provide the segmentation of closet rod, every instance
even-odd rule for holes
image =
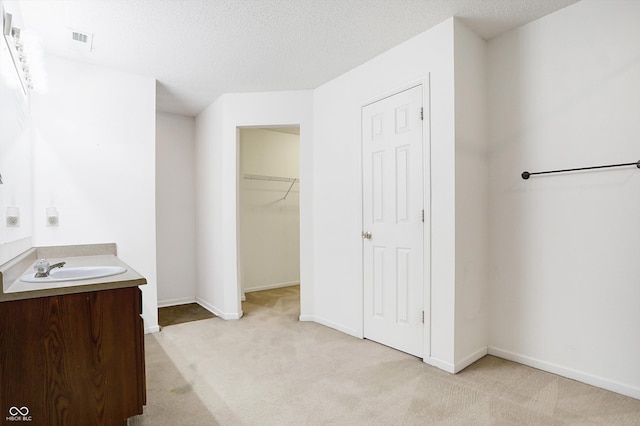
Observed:
[[[527,180],[531,176],[536,175],[557,173],[578,171],[596,169],[608,168],[628,166],[635,166],[640,169],[640,160],[638,162],[608,165],[596,166],[577,168],[558,170],[547,171],[537,172],[532,172],[524,171],[521,175],[522,179]]]
[[[290,182],[299,183],[300,179],[296,178],[292,178],[273,176],[257,175],[247,174],[246,174],[242,177],[245,179],[258,180],[271,181],[286,182]]]

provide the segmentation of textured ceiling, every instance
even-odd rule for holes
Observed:
[[[485,40],[578,1],[576,0],[74,0],[24,0],[19,2],[25,26],[40,35],[46,53],[157,78],[157,110],[194,116],[224,93],[280,90],[313,89],[398,44],[455,15]],[[84,52],[73,48],[69,28],[94,34],[92,52]]]

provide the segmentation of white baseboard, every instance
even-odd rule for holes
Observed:
[[[196,297],[196,303],[200,304],[203,307],[211,312],[215,315],[225,320],[235,320],[240,319],[243,315],[242,310],[238,313],[227,313],[212,305],[200,298]]]
[[[455,363],[444,361],[434,357],[426,357],[422,360],[428,364],[438,368],[449,373],[456,374],[483,357],[488,354],[488,347],[483,346],[470,354],[460,361]]]
[[[194,297],[190,297],[186,298],[172,299],[162,301],[158,301],[158,308],[160,308],[172,306],[176,306],[185,304],[196,303],[196,298]]]
[[[352,336],[358,338],[362,339],[363,337],[355,330],[316,316],[308,315],[300,315],[299,320],[309,322],[315,322],[322,325],[339,331]]]
[[[455,363],[454,368],[454,372],[456,374],[488,354],[488,346],[484,346],[470,354],[461,361]]]
[[[451,363],[444,361],[434,357],[424,357],[423,362],[440,369],[446,372],[454,374],[455,372],[455,365]]]
[[[300,284],[298,280],[293,282],[277,283],[265,285],[249,288],[243,289],[243,295],[246,293],[255,292],[273,289],[279,288],[288,287]]]
[[[638,399],[640,399],[640,387],[618,382],[588,373],[561,366],[556,364],[537,359],[494,347],[489,346],[488,350],[488,354],[552,373],[611,391]]]
[[[160,332],[160,327],[157,325],[155,326],[148,327],[144,329],[144,334],[150,334]]]

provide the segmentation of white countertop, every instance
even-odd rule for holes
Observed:
[[[47,258],[50,264],[61,262],[66,262],[65,267],[102,266],[121,266],[126,268],[126,272],[120,274],[104,277],[91,279],[68,281],[54,281],[34,283],[20,281],[20,276],[34,272],[33,266],[37,260],[37,249],[32,249],[18,258],[12,263],[5,264],[0,272],[2,279],[0,302],[6,301],[27,299],[39,297],[95,291],[143,285],[147,284],[146,279],[129,266],[123,262],[114,254],[83,255],[52,258]]]

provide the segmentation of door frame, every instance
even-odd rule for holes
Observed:
[[[236,139],[235,143],[236,157],[236,166],[235,170],[236,178],[235,196],[236,206],[236,267],[238,303],[241,308],[242,302],[246,300],[245,293],[243,287],[242,260],[241,252],[242,248],[242,244],[240,236],[241,228],[241,223],[240,216],[241,212],[240,205],[240,183],[242,178],[241,174],[240,141],[240,133],[242,129],[263,129],[267,130],[281,128],[296,127],[300,130],[302,126],[299,122],[292,124],[274,124],[252,125],[236,125]],[[302,247],[302,223],[299,218],[300,235],[299,243]],[[299,156],[299,175],[302,175],[302,163]],[[298,214],[301,218],[301,204],[298,205]],[[302,185],[299,185],[299,197],[301,197],[302,191]],[[302,307],[301,296],[298,302],[301,310]],[[302,263],[299,254],[297,262]],[[301,286],[302,279],[299,275],[300,283]]]
[[[359,149],[360,160],[359,167],[360,183],[359,187],[360,195],[360,223],[362,232],[364,228],[364,196],[363,189],[364,185],[363,172],[363,136],[362,132],[363,112],[365,107],[372,104],[418,86],[422,86],[423,122],[423,159],[423,197],[425,216],[423,231],[423,307],[425,314],[423,347],[423,361],[426,362],[431,356],[431,232],[431,140],[430,75],[428,74],[423,78],[417,79],[383,92],[361,104],[359,114],[360,118],[359,127],[360,140]],[[361,265],[360,276],[360,337],[364,339],[364,242],[360,251],[360,261]]]

